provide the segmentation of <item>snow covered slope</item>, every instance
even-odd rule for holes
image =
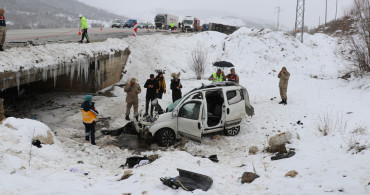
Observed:
[[[197,81],[194,73],[189,70],[189,56],[195,48],[200,47],[207,52],[209,65],[213,62],[220,60],[230,61],[235,65],[241,84],[248,89],[251,102],[255,109],[255,115],[242,124],[240,135],[233,137],[221,136],[220,140],[212,140],[208,137],[204,137],[201,144],[190,141],[180,148],[156,149],[143,152],[139,155],[159,154],[160,158],[150,164],[133,169],[133,175],[128,179],[119,181],[124,171],[118,166],[125,163],[125,158],[136,155],[133,151],[120,149],[106,144],[111,138],[99,136],[95,147],[83,142],[84,132],[78,105],[83,97],[79,100],[60,97],[56,102],[71,105],[76,103],[76,112],[70,111],[65,115],[59,110],[33,111],[37,118],[52,128],[57,140],[54,145],[46,145],[41,148],[32,148],[32,160],[29,155],[30,143],[26,140],[13,142],[19,135],[17,131],[9,129],[4,122],[0,127],[1,136],[0,154],[0,177],[7,180],[0,180],[0,191],[5,193],[34,194],[120,194],[124,193],[141,194],[325,194],[366,194],[370,192],[369,177],[370,173],[369,132],[370,88],[362,86],[363,78],[351,83],[337,78],[349,65],[334,54],[339,40],[322,34],[306,35],[304,44],[287,34],[265,30],[260,32],[246,28],[242,28],[229,36],[215,32],[208,32],[189,34],[141,36],[135,39],[116,39],[81,47],[123,49],[128,46],[131,51],[122,83],[131,77],[138,77],[141,87],[152,72],[158,69],[167,69],[165,76],[168,89],[171,72],[180,72],[184,93],[209,81],[205,80]],[[180,189],[174,190],[162,184],[158,178],[166,176],[174,177],[178,175],[176,168],[189,170],[210,176],[214,181],[212,186],[206,193],[198,189],[192,193]],[[111,117],[111,127],[119,127],[124,119],[125,105],[123,101],[126,96],[121,87],[115,86],[113,92],[117,97],[93,97],[101,117]],[[272,154],[262,151],[267,147],[269,137],[289,130],[294,137],[287,148],[295,148],[296,155],[290,158],[276,161],[269,160]],[[277,73],[284,65],[291,74],[288,90],[288,106],[280,105]],[[31,57],[44,47],[55,47],[52,45],[27,48],[14,48],[0,54],[11,58],[1,58],[1,65],[6,61],[5,69],[21,59],[11,53],[22,52]],[[245,171],[253,172],[253,166],[260,177],[250,184],[241,184],[240,178]],[[220,162],[216,163],[198,156],[207,156],[217,154]],[[248,148],[256,145],[260,151],[255,155],[248,155]],[[284,177],[289,170],[296,170],[299,174],[294,178]],[[140,96],[140,109],[144,109],[145,91]],[[73,49],[77,44],[64,44],[63,49]],[[328,135],[324,136],[320,131],[326,124]],[[210,65],[205,77],[216,71]],[[170,89],[163,99],[171,100]],[[367,149],[356,151],[356,146],[363,146]],[[46,56],[44,61],[53,60]],[[33,131],[32,124],[28,130]],[[18,147],[20,141],[23,147]]]

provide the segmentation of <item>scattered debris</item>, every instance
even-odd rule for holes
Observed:
[[[160,178],[163,184],[168,186],[174,189],[178,189],[180,187],[187,191],[192,191],[196,189],[200,189],[204,191],[206,191],[210,188],[213,183],[213,181],[211,177],[197,173],[184,170],[180,169],[176,169],[179,171],[179,176],[178,176],[174,178],[168,177]]]
[[[259,178],[259,175],[256,174],[251,172],[244,172],[242,176],[241,182],[242,184],[246,183],[250,183],[252,182],[257,178]]]
[[[297,132],[296,135],[296,136],[298,140],[300,140],[300,136]]]
[[[312,78],[317,79],[319,77],[317,75],[313,75]]]
[[[88,174],[88,173],[78,170],[80,169],[74,168],[70,168],[70,170],[69,171],[73,173],[80,173],[87,176]]]
[[[303,125],[303,124],[299,119],[297,122],[298,125]]]
[[[293,170],[291,171],[290,171],[284,175],[286,176],[284,177],[288,177],[288,176],[292,178],[293,178],[299,173],[297,171]]]
[[[145,165],[150,163],[154,161],[160,157],[156,154],[152,155],[148,156],[150,157],[144,156],[145,157],[135,156],[127,158],[125,164],[120,166],[121,168],[125,168],[125,166],[128,166],[128,168],[137,168],[137,167]]]
[[[288,151],[290,152],[284,153],[279,153],[274,156],[271,157],[271,160],[279,160],[285,158],[289,158],[295,155],[295,152],[292,150]]]
[[[251,146],[249,149],[249,154],[253,154],[253,155],[257,153],[258,152],[258,148],[255,146]]]
[[[273,100],[277,98],[275,97],[274,97],[269,100]]]
[[[84,162],[83,161],[79,161],[76,163],[80,164],[84,164]]]
[[[31,140],[35,141],[33,140],[38,140],[43,144],[54,144],[54,141],[53,136],[50,130],[47,130],[47,136],[44,136],[40,135],[36,136]]]
[[[208,159],[214,162],[219,162],[217,155],[212,155],[208,157]],[[201,158],[205,158],[207,157],[203,157]]]
[[[214,139],[220,140],[221,136],[220,138],[220,135],[216,134],[217,135],[213,135],[211,138],[211,140],[216,140]]]
[[[32,143],[32,145],[37,146],[35,147],[41,148],[42,146],[40,141],[38,140],[33,140]]]
[[[117,180],[119,181],[127,179],[133,175],[132,172],[132,170],[125,170],[123,176],[119,179],[121,180]]]

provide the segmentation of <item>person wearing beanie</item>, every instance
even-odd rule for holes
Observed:
[[[92,95],[86,95],[84,98],[84,102],[82,103],[81,108],[83,123],[85,127],[85,139],[86,141],[90,141],[90,136],[91,138],[91,143],[92,145],[96,145],[95,140],[95,126],[97,121],[97,117],[99,114],[95,107],[95,103],[93,102],[92,101]]]
[[[182,84],[180,82],[179,76],[180,75],[176,74],[173,76],[173,80],[172,78],[170,88],[172,91],[172,98],[173,102],[174,102],[179,99],[182,98],[182,91],[181,93]]]
[[[145,84],[144,83],[144,88],[147,88],[146,99],[146,106],[145,108],[146,110],[143,116],[145,116],[144,117],[148,115],[149,105],[149,103],[153,101],[156,97],[156,91],[159,87],[158,81],[155,78],[154,74],[150,74],[150,78],[148,79],[147,80]],[[150,115],[153,116],[153,107],[151,104]]]
[[[86,18],[81,14],[79,14],[80,21],[81,25],[82,35],[82,39],[78,42],[83,43],[84,38],[86,37],[87,43],[91,42],[89,40],[89,38],[87,32],[88,28],[88,24]]]
[[[5,15],[5,10],[4,8],[0,8],[0,51],[4,51],[3,46],[5,42],[7,29],[6,26],[5,16],[4,13]]]
[[[280,80],[279,84],[280,94],[282,101],[278,103],[281,104],[287,105],[287,92],[288,82],[290,75],[291,74],[287,71],[286,67],[282,67],[282,70],[279,72],[278,77]]]

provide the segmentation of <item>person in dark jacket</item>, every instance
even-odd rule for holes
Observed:
[[[4,51],[3,48],[3,46],[5,42],[7,29],[6,26],[5,15],[4,17],[5,12],[4,8],[0,8],[0,51]]]
[[[159,81],[155,80],[154,74],[150,74],[150,79],[148,79],[144,85],[144,88],[147,88],[146,99],[146,110],[144,114],[144,117],[148,115],[149,105],[156,97],[156,91],[159,87],[158,82]],[[151,104],[150,115],[153,116],[153,107]]]
[[[178,75],[174,75],[174,79],[171,80],[171,84],[170,88],[172,91],[172,98],[173,102],[174,102],[179,99],[182,98],[182,91],[181,93],[182,84],[180,83],[180,79],[177,77],[179,77]]]
[[[87,95],[84,97],[84,101],[81,106],[82,117],[83,119],[83,123],[85,127],[85,140],[88,142],[91,135],[91,143],[92,145],[96,145],[95,140],[95,126],[97,121],[97,117],[99,114],[94,105],[96,104],[93,102],[92,101],[92,97],[91,95]]]

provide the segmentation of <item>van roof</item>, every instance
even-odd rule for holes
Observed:
[[[202,86],[198,88],[196,88],[187,93],[188,94],[193,92],[202,90],[207,89],[213,89],[213,88],[215,89],[224,87],[228,86],[232,87],[236,87],[240,86],[240,87],[244,88],[244,87],[235,82],[229,81],[224,81],[220,82],[212,83],[208,85],[201,84],[203,85]]]

